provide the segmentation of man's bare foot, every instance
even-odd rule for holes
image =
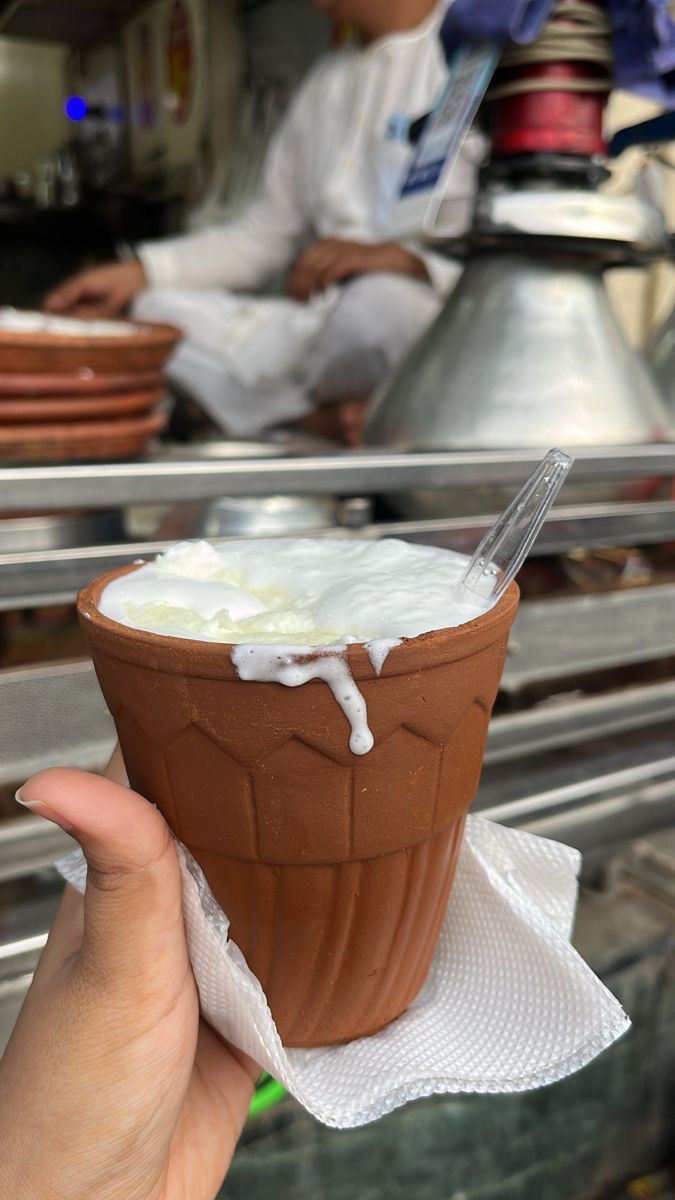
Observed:
[[[351,448],[358,448],[362,446],[365,421],[365,416],[368,400],[363,398],[344,400],[338,407],[343,440]]]
[[[351,398],[328,405],[324,405],[305,417],[293,423],[292,428],[345,444],[351,448],[359,448],[362,444],[366,405],[368,401],[364,398]]]

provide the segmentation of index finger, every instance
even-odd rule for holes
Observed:
[[[86,285],[80,277],[75,277],[59,285],[45,296],[42,308],[46,311],[60,312],[73,307],[85,292]]]

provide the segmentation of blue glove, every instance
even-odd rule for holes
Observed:
[[[663,103],[675,102],[675,22],[668,11],[668,0],[605,0],[611,25],[615,60],[614,75],[615,86],[647,95]],[[492,40],[506,44],[513,42],[527,44],[535,39],[553,10],[555,0],[467,0],[455,0],[446,14],[441,31],[441,37],[447,57],[462,42],[476,42]]]
[[[614,76],[616,86],[643,94],[663,103],[670,104],[675,100],[675,23],[668,10],[667,0],[607,0],[612,29],[615,60]]]
[[[454,0],[444,19],[441,36],[446,51],[454,49],[461,42],[477,42],[489,40],[505,43],[514,42],[527,44],[536,38],[551,13],[555,0],[479,0]]]

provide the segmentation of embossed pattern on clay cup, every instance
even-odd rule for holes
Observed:
[[[466,816],[478,786],[489,719],[499,684],[519,594],[515,583],[493,611],[467,624],[406,639],[390,653],[378,678],[363,645],[349,645],[346,658],[365,700],[375,743],[371,753],[356,757],[349,750],[349,725],[326,683],[316,680],[295,688],[240,680],[230,660],[230,646],[145,633],[113,622],[97,611],[102,588],[129,567],[102,576],[79,594],[79,611],[103,693],[114,718],[132,786],[156,804],[203,869],[215,896],[230,919],[232,937],[263,986],[283,1042],[292,1047],[336,1044],[374,1033],[404,1012],[424,984],[447,906]]]

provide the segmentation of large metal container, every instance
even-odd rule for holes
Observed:
[[[645,357],[654,375],[662,395],[669,410],[672,423],[675,427],[675,308],[669,314],[650,340],[645,351]]]
[[[336,501],[330,497],[320,496],[271,496],[267,497],[224,497],[205,507],[196,522],[194,536],[212,538],[229,536],[252,537],[271,536],[325,530],[338,524]]]
[[[507,449],[625,445],[655,442],[666,438],[670,419],[643,359],[629,346],[609,306],[601,271],[584,259],[558,253],[517,251],[476,253],[445,309],[374,402],[367,422],[366,443],[399,451]],[[470,511],[499,511],[506,497],[479,487],[471,490],[418,491],[396,497],[397,507],[413,516],[435,516]],[[606,487],[595,490],[593,498],[607,498]],[[573,499],[569,486],[564,497]],[[592,498],[586,488],[582,498]]]

